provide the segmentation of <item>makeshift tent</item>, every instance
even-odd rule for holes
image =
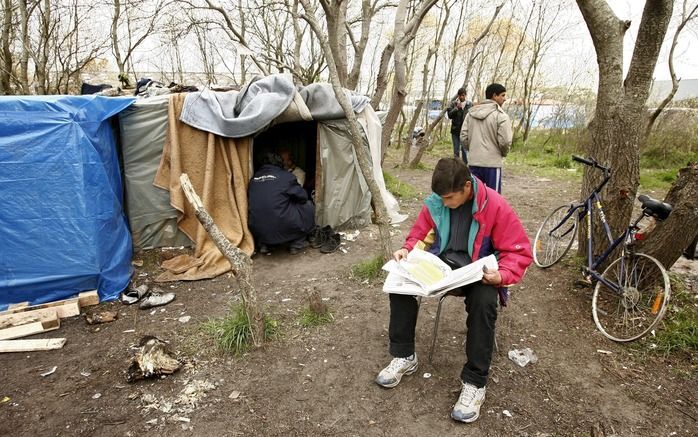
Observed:
[[[98,289],[101,300],[113,299],[128,285],[132,272],[131,262],[132,242],[122,207],[122,185],[114,132],[108,119],[133,103],[133,98],[110,98],[98,96],[18,96],[0,98],[0,252],[0,309],[13,302],[29,301],[39,303],[66,298],[85,290]]]
[[[371,196],[355,157],[347,122],[329,84],[315,84],[297,89],[287,76],[273,75],[250,82],[239,92],[220,93],[207,90],[197,93],[162,96],[140,100],[119,116],[123,146],[127,209],[136,248],[185,245],[194,240],[196,248],[194,255],[178,257],[163,264],[169,271],[159,280],[204,279],[228,271],[230,266],[213,245],[197,222],[179,187],[179,174],[187,173],[216,222],[231,241],[251,255],[253,247],[247,224],[246,190],[257,156],[265,151],[287,149],[293,153],[297,164],[306,171],[306,190],[315,192],[317,225],[331,225],[335,229],[363,227],[371,222]],[[380,121],[364,97],[347,92],[364,132],[363,144],[371,154],[374,175],[380,187],[393,223],[406,219],[398,211],[397,201],[386,191],[380,164]],[[179,231],[174,230],[175,217],[179,217]]]

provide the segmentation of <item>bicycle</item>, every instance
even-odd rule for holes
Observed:
[[[672,206],[644,195],[637,197],[643,207],[640,216],[617,238],[613,239],[601,202],[600,192],[611,178],[611,169],[600,165],[596,160],[572,155],[573,160],[602,171],[603,179],[584,201],[560,206],[545,218],[537,232],[534,241],[534,262],[538,267],[547,268],[559,262],[567,253],[575,240],[579,221],[586,218],[587,234],[587,265],[581,269],[585,278],[595,284],[592,301],[592,312],[595,324],[604,336],[618,342],[627,342],[635,340],[649,333],[663,318],[671,293],[669,277],[665,269],[657,259],[635,251],[635,242],[646,238],[646,234],[641,233],[638,224],[644,217],[652,217],[658,220],[665,220],[672,211]],[[595,206],[608,240],[606,251],[594,259],[592,228]],[[619,245],[621,249],[620,255],[600,274],[597,269]]]

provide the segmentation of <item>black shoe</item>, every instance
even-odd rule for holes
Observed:
[[[290,247],[289,250],[289,254],[291,255],[295,255],[301,252],[304,249],[294,247]]]
[[[339,233],[334,233],[327,237],[324,242],[320,248],[320,253],[334,253],[339,247],[341,238]]]
[[[321,228],[317,227],[311,238],[311,246],[314,248],[321,248],[329,237],[334,234],[332,228],[328,225]]]
[[[265,255],[269,254],[271,253],[271,249],[267,246],[263,244],[260,244],[259,249],[259,253]]]

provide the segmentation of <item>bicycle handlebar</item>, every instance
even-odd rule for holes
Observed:
[[[592,166],[592,167],[596,165],[596,162],[592,160],[584,158],[581,157],[576,155],[572,155],[572,159],[575,161],[582,163],[586,165]]]

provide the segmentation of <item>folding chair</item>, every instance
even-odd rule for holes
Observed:
[[[431,345],[428,356],[428,362],[431,363],[433,355],[435,348],[439,325],[441,313],[442,305],[445,299],[450,296],[457,297],[464,297],[464,294],[462,292],[462,288],[457,288],[446,293],[439,298],[435,320],[434,325]],[[499,351],[498,345],[496,337],[496,332],[495,330],[494,347],[496,352],[500,352]]]

